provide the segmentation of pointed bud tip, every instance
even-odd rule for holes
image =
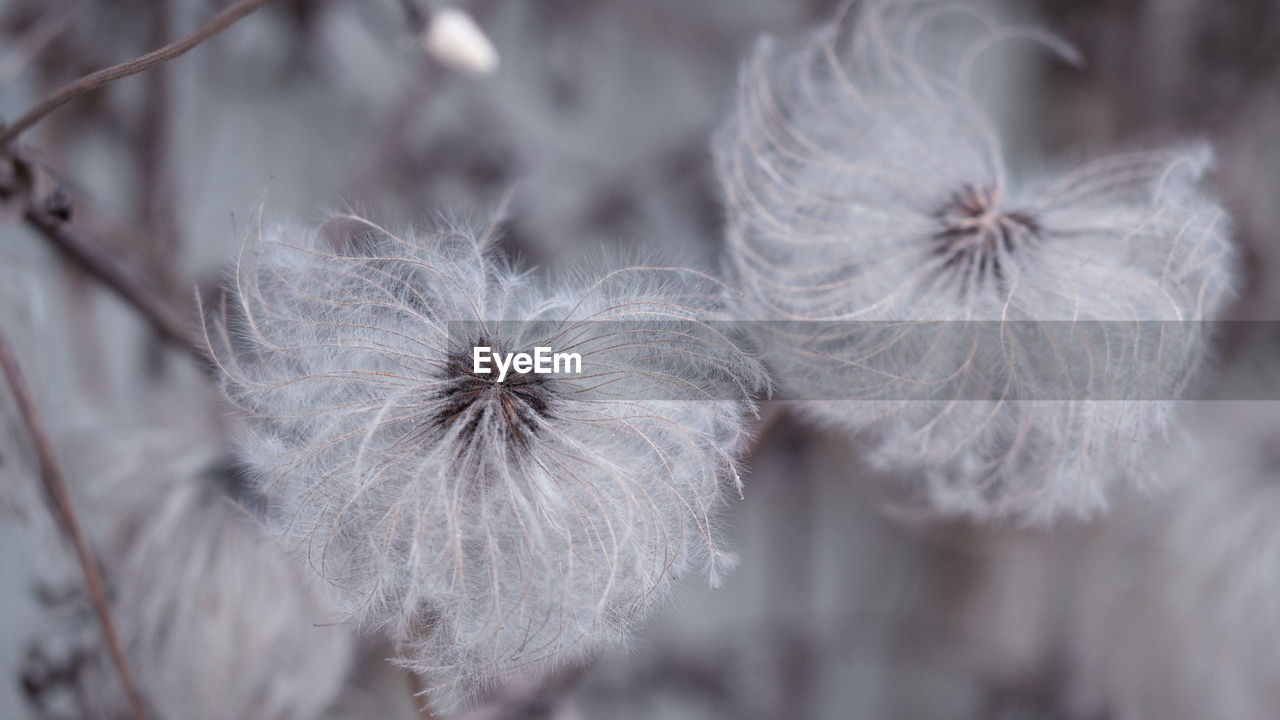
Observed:
[[[499,56],[494,46],[469,14],[455,8],[445,8],[435,13],[427,27],[422,39],[423,46],[430,55],[444,64],[456,69],[481,75],[493,74],[499,63]]]

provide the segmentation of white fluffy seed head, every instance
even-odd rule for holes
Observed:
[[[867,2],[846,35],[827,27],[794,52],[778,54],[772,41],[762,41],[742,74],[737,110],[716,137],[716,159],[728,211],[728,262],[755,315],[772,329],[767,356],[784,391],[817,418],[868,440],[873,464],[918,478],[911,500],[931,512],[980,518],[1011,517],[1035,521],[1066,513],[1085,515],[1102,507],[1114,476],[1147,477],[1144,445],[1165,429],[1168,411],[1207,359],[1206,320],[1219,316],[1233,284],[1228,224],[1219,205],[1196,187],[1211,158],[1206,146],[1108,156],[1072,170],[1019,180],[1010,176],[993,121],[971,88],[980,55],[998,41],[1022,36],[1066,50],[1038,31],[1000,26],[968,5]]]
[[[547,285],[496,260],[486,242],[463,230],[397,236],[359,218],[339,217],[316,230],[278,229],[248,246],[239,263],[226,333],[218,350],[227,394],[244,412],[243,454],[274,509],[275,526],[285,546],[330,588],[334,601],[351,619],[385,628],[404,650],[404,663],[426,676],[433,703],[441,709],[465,704],[507,676],[543,672],[626,637],[683,573],[700,568],[714,575],[730,561],[717,540],[715,513],[738,489],[733,453],[742,444],[750,394],[765,382],[761,367],[712,323],[725,317],[721,288],[699,272],[635,266]],[[511,375],[502,383],[473,371],[474,346],[526,353],[539,346],[581,354],[581,374]]]

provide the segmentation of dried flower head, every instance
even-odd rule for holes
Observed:
[[[506,676],[541,672],[621,641],[685,572],[708,567],[712,577],[729,561],[716,539],[715,512],[738,487],[733,453],[742,442],[750,394],[764,382],[761,367],[711,324],[724,316],[721,288],[699,272],[635,266],[546,284],[497,260],[485,241],[462,229],[400,237],[357,217],[338,217],[317,230],[280,229],[250,246],[236,271],[233,308],[219,354],[228,395],[244,412],[243,453],[272,506],[277,529],[286,547],[327,584],[338,607],[355,620],[385,628],[404,650],[406,665],[424,674],[437,707],[466,703]],[[549,349],[580,354],[580,372],[512,372],[504,379],[476,370],[477,347],[499,354]]]
[[[933,512],[982,518],[1012,516],[1035,522],[1063,513],[1087,514],[1104,506],[1107,488],[1119,474],[1140,480],[1148,476],[1143,446],[1164,431],[1172,403],[1194,379],[1209,352],[1203,320],[1217,317],[1232,287],[1232,254],[1222,209],[1196,186],[1211,157],[1205,146],[1108,156],[1071,171],[1018,180],[1010,176],[993,121],[972,86],[980,54],[1004,38],[1021,37],[1042,41],[1070,56],[1070,49],[1034,30],[1000,26],[970,6],[912,2],[866,2],[847,35],[828,26],[797,51],[778,57],[772,41],[762,41],[743,72],[737,110],[716,138],[717,167],[728,207],[728,261],[755,314],[773,329],[766,357],[783,388],[817,418],[865,439],[872,464],[920,479],[911,499]]]

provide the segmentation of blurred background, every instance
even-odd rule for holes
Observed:
[[[332,210],[355,210],[391,227],[499,219],[504,248],[525,262],[552,266],[604,246],[716,270],[722,223],[709,136],[732,106],[739,64],[759,34],[795,35],[832,18],[830,0],[477,0],[461,3],[496,48],[501,63],[488,76],[465,72],[424,51],[412,13],[400,0],[276,0],[184,57],[76,100],[24,135],[22,153],[71,199],[72,223],[188,318],[218,303],[222,275],[257,222],[319,222]],[[852,444],[767,408],[743,500],[725,519],[742,564],[721,590],[692,585],[637,638],[636,647],[539,687],[517,688],[475,717],[640,718],[1079,718],[1274,718],[1280,696],[1280,483],[1280,408],[1261,403],[1205,403],[1194,412],[1200,451],[1170,450],[1168,496],[1124,498],[1107,518],[1037,530],[904,521],[878,511],[876,485]],[[167,647],[151,679],[138,672],[161,717],[418,718],[415,681],[386,660],[391,650],[337,628],[302,639],[248,602],[272,583],[298,584],[250,541],[188,548],[137,529],[166,507],[179,538],[185,528],[251,535],[252,501],[224,469],[230,448],[222,408],[201,372],[88,275],[68,264],[8,204],[0,204],[0,326],[18,351],[106,574],[130,652]],[[1006,0],[983,6],[1058,34],[1083,52],[1082,68],[1023,47],[993,56],[982,90],[1002,125],[1013,162],[1027,168],[1142,145],[1208,138],[1218,151],[1212,186],[1232,215],[1245,275],[1233,319],[1280,319],[1280,4],[1273,0]],[[24,431],[6,403],[0,437],[0,718],[128,717],[84,598],[79,571],[41,500]],[[6,0],[0,4],[0,117],[10,121],[59,84],[182,36],[228,3],[218,0]],[[1241,388],[1278,380],[1276,324],[1235,325],[1222,339],[1218,384]],[[131,638],[129,618],[167,609],[206,632],[166,626],[160,639]],[[200,579],[154,571],[156,546],[188,553]],[[305,587],[257,600],[309,602]],[[237,502],[227,519],[207,515],[227,497]],[[445,5],[411,5],[426,16]],[[148,597],[175,598],[149,610]]]

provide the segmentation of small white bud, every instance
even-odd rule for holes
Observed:
[[[467,13],[456,8],[444,8],[434,14],[422,38],[423,48],[436,59],[446,65],[456,69],[481,75],[491,74],[499,64],[499,54],[485,34]]]

